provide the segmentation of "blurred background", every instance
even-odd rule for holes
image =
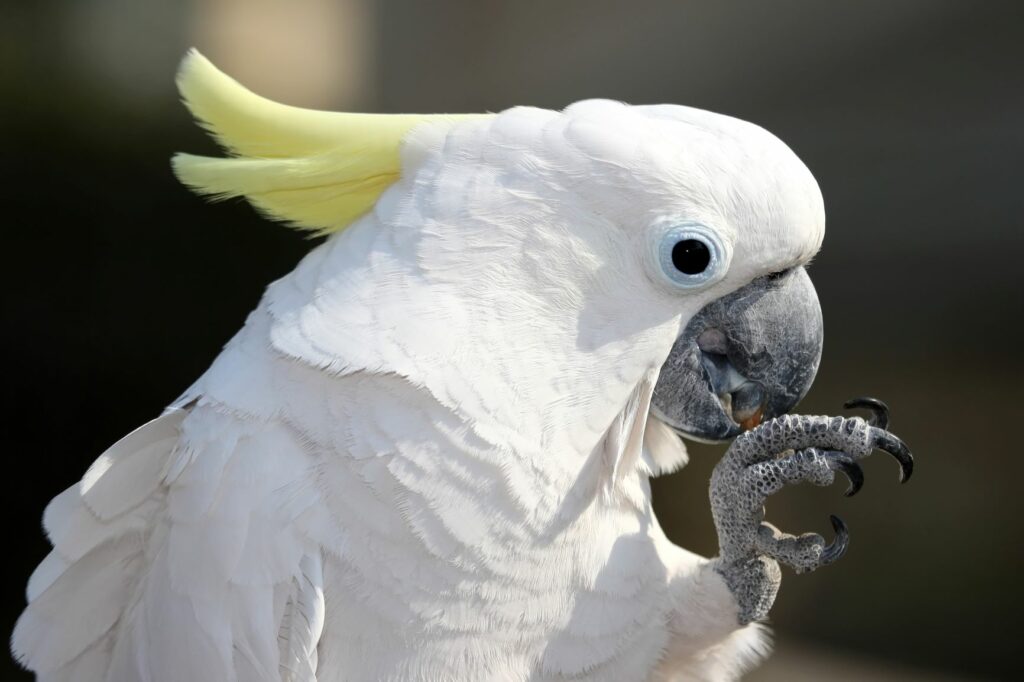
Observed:
[[[4,296],[6,375],[7,574],[2,613],[7,633],[22,607],[24,581],[49,548],[38,524],[46,501],[76,480],[106,446],[159,411],[201,373],[259,299],[265,284],[289,271],[312,246],[302,235],[260,219],[244,202],[208,205],[174,182],[167,160],[173,151],[215,151],[178,102],[172,79],[180,56],[194,44],[226,71],[261,94],[299,106],[377,112],[495,111],[520,103],[555,108],[595,95],[637,103],[682,102],[762,124],[786,141],[814,171],[826,198],[829,231],[812,269],[826,318],[826,349],[818,381],[800,411],[837,414],[846,398],[867,394],[892,406],[894,431],[913,447],[919,465],[910,485],[897,487],[895,462],[877,455],[866,463],[867,483],[857,498],[844,499],[841,486],[790,488],[769,501],[768,518],[785,530],[827,532],[827,513],[841,514],[852,530],[851,548],[842,562],[811,575],[786,574],[773,616],[778,654],[749,680],[1017,679],[1024,570],[1020,409],[1024,186],[1024,3],[891,0],[656,1],[394,0],[37,0],[0,2],[0,183],[7,238]],[[671,538],[710,556],[717,549],[706,494],[708,477],[723,448],[692,445],[690,467],[655,484],[655,506]],[[1,655],[0,679],[28,679]]]

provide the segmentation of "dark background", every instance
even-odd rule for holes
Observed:
[[[852,530],[851,550],[839,564],[803,577],[787,573],[773,617],[779,637],[778,657],[750,679],[920,679],[1009,678],[1019,665],[1022,558],[1021,362],[1024,162],[1024,2],[857,1],[461,1],[85,0],[18,2],[0,2],[0,183],[6,245],[4,299],[7,552],[2,622],[8,632],[23,604],[23,582],[48,549],[38,523],[46,501],[74,481],[107,445],[155,414],[202,372],[273,279],[289,271],[312,245],[301,235],[258,218],[244,202],[209,206],[176,184],[167,162],[173,151],[212,152],[214,147],[190,121],[172,86],[176,62],[191,44],[261,94],[298,105],[369,111],[484,111],[522,103],[557,108],[584,97],[690,104],[754,121],[779,135],[805,160],[822,185],[829,218],[824,248],[812,267],[826,318],[826,349],[818,381],[800,410],[835,414],[847,398],[868,393],[891,403],[895,431],[914,448],[918,466],[912,483],[898,488],[895,464],[878,455],[866,463],[866,488],[854,499],[841,498],[841,487],[789,489],[770,501],[769,518],[787,531],[827,530],[827,512],[840,513]],[[706,497],[707,478],[722,448],[693,446],[691,466],[655,484],[658,513],[671,538],[706,555],[717,550]],[[23,679],[7,661],[0,676]]]

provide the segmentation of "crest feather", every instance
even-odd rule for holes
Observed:
[[[252,92],[219,70],[194,48],[183,59],[176,82],[186,105],[198,121],[232,156],[226,159],[177,154],[171,162],[179,180],[197,192],[219,199],[244,196],[261,211],[296,227],[323,234],[340,230],[373,206],[380,194],[400,176],[400,144],[412,127],[432,121],[450,121],[487,115],[433,115],[341,113],[304,109],[274,102]]]

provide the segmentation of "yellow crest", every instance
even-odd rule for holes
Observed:
[[[195,117],[232,156],[228,158],[214,158],[178,153],[171,162],[179,180],[197,192],[219,199],[244,196],[258,209],[293,226],[323,234],[339,231],[373,206],[382,192],[400,176],[400,143],[413,127],[429,121],[478,117],[487,115],[399,115],[340,113],[303,109],[274,102],[256,95],[219,70],[194,48],[185,56],[176,81],[184,102]]]

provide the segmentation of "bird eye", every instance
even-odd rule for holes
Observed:
[[[674,267],[681,272],[688,275],[698,275],[706,270],[711,261],[711,252],[707,245],[699,239],[686,239],[676,242],[672,249],[671,256]]]
[[[663,274],[676,286],[688,288],[703,285],[719,278],[724,272],[725,251],[718,236],[706,226],[695,223],[674,225],[662,233],[658,247],[658,261]]]

